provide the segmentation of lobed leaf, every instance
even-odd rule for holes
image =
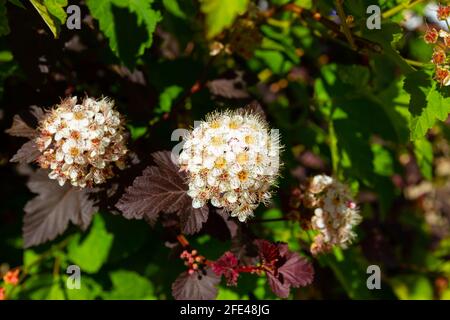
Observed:
[[[206,274],[201,274],[199,271],[191,275],[187,272],[181,273],[172,285],[172,293],[175,299],[180,300],[210,300],[215,299],[218,293],[218,289],[217,287],[220,281],[220,277],[215,274],[210,268],[205,269]]]
[[[67,228],[69,221],[85,229],[90,223],[92,216],[97,210],[93,200],[90,199],[87,189],[77,189],[67,184],[61,188],[56,181],[49,179],[45,170],[38,170],[31,176],[27,185],[32,192],[38,195],[27,203],[24,208],[25,212],[23,230],[24,244],[25,248],[41,244],[47,241],[52,240],[63,233]]]
[[[197,209],[192,208],[191,202],[192,200],[187,194],[187,187],[184,174],[179,171],[179,167],[175,165],[171,158],[171,152],[166,151],[153,153],[153,159],[157,166],[147,167],[144,171],[142,176],[136,178],[131,186],[126,189],[125,193],[116,205],[126,218],[131,219],[139,219],[146,218],[150,224],[154,224],[161,212],[170,213],[177,213],[180,217],[183,232],[191,234],[199,231],[204,223],[207,219],[209,210],[207,206]]]
[[[25,137],[31,139],[35,137],[36,135],[36,130],[27,125],[19,115],[15,115],[13,118],[13,123],[10,129],[5,130],[5,132],[12,136],[23,137]]]
[[[65,22],[67,16],[66,12],[63,8],[67,7],[68,1],[66,0],[30,0],[30,1],[44,21],[49,28],[53,34],[55,38],[58,38],[60,33],[61,27]]]
[[[212,38],[222,32],[227,27],[231,26],[237,16],[242,14],[246,11],[249,0],[229,0],[225,1],[219,0],[201,0],[201,10],[206,16],[207,37]]]
[[[86,3],[92,16],[99,21],[100,30],[105,34],[109,41],[109,45],[114,54],[128,67],[134,67],[137,58],[143,55],[144,51],[152,46],[153,36],[157,24],[162,18],[159,12],[151,8],[152,1],[130,0],[126,1],[116,0],[87,0]]]

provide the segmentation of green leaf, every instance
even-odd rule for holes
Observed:
[[[432,145],[427,139],[423,138],[414,140],[414,153],[419,167],[422,174],[426,179],[430,180],[432,179],[433,167],[432,169],[433,163],[433,152]]]
[[[414,71],[414,70],[404,59],[397,50],[392,47],[392,44],[399,38],[395,35],[402,33],[401,27],[397,23],[387,22],[387,23],[383,23],[380,30],[374,29],[375,30],[370,30],[366,28],[363,28],[363,36],[368,39],[378,43],[381,47],[383,52],[382,53],[397,65],[405,75]]]
[[[330,267],[350,299],[367,299],[374,298],[378,295],[380,290],[368,290],[366,284],[366,280],[368,276],[366,272],[366,269],[369,264],[361,253],[353,248],[341,253],[344,255],[344,259],[339,260],[333,255],[325,255],[319,258],[320,264],[325,264]],[[359,280],[364,278],[364,281]]]
[[[54,300],[61,300],[65,299],[64,292],[61,286],[61,278],[58,276],[54,277],[53,275],[49,274],[38,274],[28,279],[24,283],[21,289],[20,295],[20,299],[25,299],[43,300],[47,299]]]
[[[391,153],[386,149],[382,146],[378,144],[373,144],[371,147],[374,157],[373,162],[374,172],[379,175],[384,176],[388,176],[388,177],[392,176],[394,172],[393,165],[393,159]]]
[[[133,68],[136,63],[136,59],[144,54],[145,50],[151,47],[153,39],[153,34],[157,24],[161,19],[159,11],[152,9],[151,5],[153,1],[131,0],[126,1],[118,0],[87,0],[87,5],[93,17],[98,20],[100,29],[109,40],[109,45],[114,54],[128,67]]]
[[[163,113],[170,112],[171,109],[173,104],[173,101],[182,93],[183,89],[182,87],[176,85],[172,85],[164,89],[164,90],[160,95],[159,100],[159,105],[155,110],[155,112],[159,114]]]
[[[53,34],[55,38],[58,38],[61,28],[61,26],[65,23],[66,17],[66,13],[64,9],[68,4],[67,0],[29,0],[38,12]]]
[[[433,299],[433,287],[429,279],[423,276],[416,274],[406,275],[398,276],[390,281],[392,285],[394,291],[398,298],[404,300],[426,300]]]
[[[221,32],[227,27],[231,26],[237,16],[242,14],[247,10],[248,0],[229,0],[225,1],[221,0],[201,0],[201,10],[206,16],[207,37],[212,38],[217,35]]]
[[[22,4],[21,0],[7,0],[11,3],[20,8],[25,9],[27,8]]]
[[[91,278],[82,274],[80,280],[81,287],[79,289],[73,288],[75,289],[70,289],[66,287],[65,292],[69,300],[92,300],[100,296],[102,292],[102,286],[96,282]],[[68,277],[64,275],[64,283],[66,283]]]
[[[131,139],[134,141],[145,135],[148,131],[148,127],[146,126],[137,126],[127,125],[127,127],[129,130],[131,134]]]
[[[28,249],[24,251],[23,258],[24,267],[27,269],[27,273],[29,274],[33,274],[38,272],[39,270],[39,266],[38,262],[40,258],[40,255],[36,253],[33,249]]]
[[[65,300],[65,295],[63,289],[62,289],[60,281],[57,279],[50,288],[48,294],[45,299],[50,300]]]
[[[98,214],[94,216],[93,223],[87,236],[82,241],[78,233],[68,245],[68,259],[73,262],[81,268],[82,272],[95,273],[99,271],[102,266],[106,261],[113,242],[113,235],[106,230],[105,223],[101,215]]]
[[[56,18],[60,26],[64,25],[66,21],[67,15],[65,8],[68,4],[68,0],[44,0],[44,3],[48,10],[51,15],[55,18]]]
[[[147,279],[135,272],[124,270],[119,270],[110,273],[110,276],[113,287],[110,291],[103,294],[103,298],[111,300],[126,299],[132,300],[155,299],[153,286],[151,282]]]
[[[426,104],[420,114],[412,117],[411,122],[411,140],[419,139],[423,138],[429,129],[433,127],[437,120],[443,121],[447,119],[448,115],[450,112],[450,98],[445,98],[436,90],[432,89],[427,96],[426,100]]]
[[[9,34],[10,30],[8,22],[6,6],[6,0],[0,0],[0,36],[6,35]]]
[[[186,15],[181,9],[177,1],[178,0],[163,0],[163,4],[166,10],[175,16],[182,19],[186,19]]]
[[[314,1],[310,0],[295,0],[295,2],[294,3],[299,6],[306,9],[311,9],[312,7],[312,2]]]

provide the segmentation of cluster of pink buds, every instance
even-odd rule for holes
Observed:
[[[198,254],[197,249],[196,251],[195,249],[190,252],[186,250],[183,251],[180,256],[181,259],[185,260],[184,264],[188,267],[188,274],[191,275],[193,274],[197,271],[202,269],[205,265],[206,260],[205,257]]]

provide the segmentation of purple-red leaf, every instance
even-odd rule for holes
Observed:
[[[285,261],[278,269],[279,274],[281,274],[285,282],[290,283],[291,286],[295,288],[308,285],[313,282],[314,272],[311,262],[310,264],[305,258],[301,257],[298,253],[289,251],[287,244],[280,244],[277,246],[281,247],[284,246],[284,249],[280,248],[280,252]]]
[[[207,86],[212,94],[224,97],[230,99],[240,99],[247,98],[250,96],[245,89],[245,84],[237,79],[217,79],[207,82]]]
[[[15,115],[13,118],[13,123],[10,129],[5,130],[5,132],[12,136],[23,137],[31,139],[35,137],[36,135],[36,130],[27,125],[19,115]]]
[[[30,140],[22,145],[22,146],[17,152],[10,160],[10,162],[16,162],[24,164],[25,163],[30,163],[34,161],[39,157],[40,153],[34,140]]]
[[[192,200],[187,194],[187,187],[184,174],[179,171],[179,167],[173,162],[169,151],[155,152],[152,157],[157,166],[148,167],[144,170],[143,175],[135,179],[132,186],[128,187],[125,193],[116,205],[117,208],[121,210],[124,216],[129,219],[141,219],[145,217],[151,224],[155,223],[160,212],[172,213],[176,213],[180,216],[181,228],[185,233],[191,234],[199,231],[206,220],[208,216],[208,206],[198,209],[192,208]]]
[[[218,291],[217,287],[220,281],[220,277],[215,274],[210,268],[206,268],[204,274],[200,271],[190,274],[186,272],[181,273],[172,285],[172,294],[176,300],[212,300],[216,298]]]
[[[298,253],[289,251],[287,244],[282,243],[274,244],[268,241],[259,239],[254,241],[257,247],[258,246],[261,263],[265,265],[266,274],[268,279],[269,285],[274,293],[281,298],[287,298],[289,295],[291,286],[295,288],[308,285],[313,281],[314,272],[311,264],[305,258],[301,257]]]
[[[45,170],[39,170],[31,176],[27,185],[32,192],[39,194],[27,203],[24,209],[26,213],[24,219],[23,232],[25,248],[43,243],[54,239],[65,231],[70,221],[84,229],[88,227],[91,221],[93,214],[98,210],[93,201],[89,197],[88,190],[75,188],[68,184],[61,188],[56,181],[49,179]]]
[[[34,105],[30,107],[31,111],[30,111],[33,116],[35,117],[38,122],[44,119],[44,118],[46,114],[44,110],[42,108],[35,105]]]
[[[238,260],[232,252],[228,251],[222,255],[219,259],[212,263],[212,269],[216,275],[225,277],[227,281],[227,285],[232,286],[237,285],[237,281],[239,276],[239,272],[237,270],[238,264]]]
[[[192,207],[192,203],[190,197],[185,205],[185,206],[180,212],[180,222],[182,229],[182,233],[190,235],[196,233],[200,231],[203,225],[208,219],[209,213],[209,209],[207,205],[206,205],[201,208],[197,209]]]

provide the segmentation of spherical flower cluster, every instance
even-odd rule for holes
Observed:
[[[314,209],[314,214],[311,220],[312,228],[320,233],[315,237],[314,242],[311,247],[311,252],[314,254],[330,251],[334,245],[345,249],[355,239],[356,235],[353,230],[354,226],[360,223],[361,219],[356,204],[353,199],[347,186],[326,175],[318,175],[311,179],[311,180],[305,195],[305,206]]]
[[[267,203],[271,197],[269,190],[274,183],[278,175],[280,146],[278,133],[274,130],[269,131],[267,123],[255,113],[229,112],[214,113],[207,116],[206,121],[202,121],[186,138],[184,146],[179,158],[181,169],[188,173],[189,187],[188,195],[193,198],[192,204],[194,208],[201,208],[210,199],[213,206],[224,209],[242,222],[251,216],[260,202]]]
[[[77,104],[77,96],[66,99],[47,113],[46,117],[40,122],[36,142],[38,149],[42,153],[38,159],[39,165],[45,169],[50,169],[49,178],[56,179],[61,186],[68,180],[73,186],[84,187],[103,183],[114,175],[113,170],[115,166],[121,169],[125,167],[125,157],[127,150],[125,143],[123,122],[119,113],[115,111],[113,102],[106,98],[99,100],[88,98],[84,99],[81,104]]]

